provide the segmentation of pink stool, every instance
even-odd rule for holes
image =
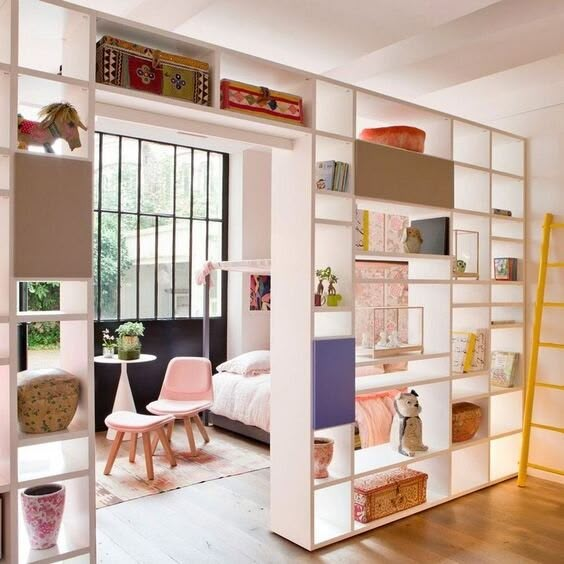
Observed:
[[[155,416],[126,411],[118,411],[106,416],[105,423],[107,427],[116,431],[116,436],[113,442],[104,471],[104,475],[110,474],[113,465],[125,433],[131,433],[129,457],[129,462],[135,462],[138,434],[142,435],[148,480],[154,479],[154,474],[150,433],[155,431],[164,448],[171,467],[176,466],[176,459],[171,449],[169,439],[175,419],[173,415],[165,415]],[[170,430],[165,434],[165,427],[170,424]]]

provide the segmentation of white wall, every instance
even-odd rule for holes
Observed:
[[[557,221],[564,222],[564,104],[502,120],[496,123],[498,127],[529,137],[527,168],[528,177],[527,224],[527,348],[530,352],[530,347],[539,259],[541,229],[544,213],[553,213]],[[564,452],[561,434],[545,430],[533,429],[530,456],[531,462],[564,470]],[[553,426],[564,427],[564,391],[537,388],[533,421]],[[541,349],[539,356],[538,381],[564,384],[564,350]],[[564,343],[564,314],[562,309],[547,309],[544,315],[541,340]],[[546,301],[564,301],[564,269],[548,269]],[[564,262],[564,229],[555,232],[551,242],[552,258]],[[530,474],[564,483],[564,477],[531,469]]]
[[[270,258],[271,188],[271,153],[257,150],[247,150],[230,156],[229,233],[228,260],[240,260]],[[251,350],[270,348],[270,312],[249,311],[249,274],[229,272],[228,308],[227,359]]]

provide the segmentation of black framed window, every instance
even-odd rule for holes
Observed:
[[[170,319],[203,317],[203,288],[195,283],[197,272],[206,260],[225,260],[227,248],[228,154],[101,132],[95,132],[94,198],[94,274],[95,316],[98,321],[138,319]],[[222,282],[219,276],[210,293],[210,316],[222,316]]]

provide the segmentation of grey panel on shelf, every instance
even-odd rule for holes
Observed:
[[[411,226],[419,229],[421,233],[423,240],[420,251],[421,253],[430,254],[449,255],[449,217],[438,217],[420,220],[415,220],[411,221]]]
[[[21,153],[16,153],[15,158],[14,237],[14,275],[19,278],[51,278],[92,277],[92,164],[87,161]]]
[[[454,165],[452,161],[424,154],[357,140],[355,144],[355,196],[381,199],[446,208],[454,208]]]

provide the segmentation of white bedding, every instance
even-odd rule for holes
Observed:
[[[214,401],[211,412],[246,424],[255,426],[269,432],[270,422],[270,385],[271,377],[269,373],[256,376],[244,376],[228,372],[221,372],[213,375]]]

